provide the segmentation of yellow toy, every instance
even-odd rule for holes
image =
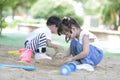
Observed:
[[[18,50],[14,51],[8,51],[8,55],[9,54],[19,55],[20,54]]]

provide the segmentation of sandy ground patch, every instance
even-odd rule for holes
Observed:
[[[2,64],[6,64],[23,65],[31,65],[36,67],[36,70],[32,71],[27,71],[22,69],[12,68],[1,68],[0,71],[0,80],[120,80],[120,57],[104,57],[101,63],[95,67],[95,71],[93,72],[89,72],[82,70],[78,70],[74,72],[67,76],[64,76],[60,74],[59,70],[60,66],[64,65],[62,63],[63,60],[58,59],[54,59],[50,61],[51,60],[41,60],[39,64],[37,62],[36,64],[33,58],[31,61],[31,63],[22,63],[18,62],[19,60],[19,55],[8,54],[8,51],[14,50],[18,50],[22,48],[21,47],[17,47],[11,46],[0,45],[0,63]],[[49,52],[50,55],[53,52]]]

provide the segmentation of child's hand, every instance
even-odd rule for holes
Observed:
[[[64,58],[64,54],[62,53],[63,54],[59,53],[61,54],[56,54],[56,56],[54,57],[59,58]]]
[[[66,59],[64,63],[66,64],[73,61],[72,58],[73,57],[67,59],[67,61]]]

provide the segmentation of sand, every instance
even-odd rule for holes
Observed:
[[[34,61],[33,57],[30,63],[22,63],[18,61],[20,60],[19,57],[21,55],[17,54],[9,54],[8,51],[12,51],[21,49],[21,47],[8,46],[4,45],[0,45],[0,64],[20,65],[31,66],[35,66],[36,70],[32,71],[27,71],[23,69],[13,68],[0,68],[0,80],[120,80],[120,57],[104,57],[100,64],[99,64],[95,67],[95,71],[91,72],[90,72],[83,70],[77,70],[74,72],[73,72],[67,76],[61,75],[59,69],[63,64],[62,65],[63,60],[59,59],[52,58],[54,59],[52,60],[41,60],[40,63],[35,63],[35,59]],[[49,55],[53,57],[54,56],[50,54],[54,53],[51,50],[51,52],[49,51]]]

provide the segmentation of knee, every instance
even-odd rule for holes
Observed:
[[[76,45],[77,42],[74,38],[71,42],[71,46]]]
[[[79,40],[73,39],[71,42],[70,46],[72,47],[81,48],[82,48],[82,44],[78,41]]]
[[[75,39],[74,38],[71,42],[70,47],[71,49],[71,53],[72,52],[76,54],[80,53],[82,50],[82,45],[83,44],[79,43],[80,42]]]

